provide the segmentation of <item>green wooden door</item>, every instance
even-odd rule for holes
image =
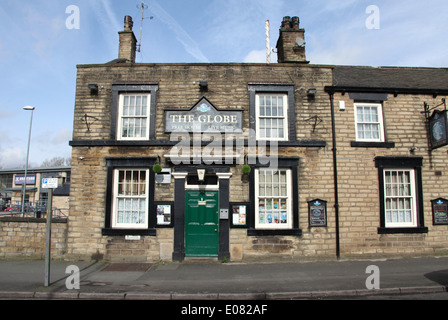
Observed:
[[[186,256],[218,256],[219,236],[219,206],[218,204],[219,200],[218,191],[211,191],[187,190],[185,200],[186,205],[185,210],[185,252]]]

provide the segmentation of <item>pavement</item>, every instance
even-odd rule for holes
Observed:
[[[0,300],[70,300],[74,299],[103,300],[257,300],[374,299],[391,298],[400,299],[416,295],[444,300],[448,300],[448,257],[417,258],[369,260],[342,260],[311,262],[251,263],[223,263],[203,260],[182,262],[136,263],[128,264],[99,261],[52,261],[50,265],[50,286],[44,286],[45,272],[45,262],[41,260],[0,260]],[[73,288],[76,283],[77,275],[69,270],[74,268],[79,270],[79,289]]]

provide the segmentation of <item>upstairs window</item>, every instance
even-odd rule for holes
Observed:
[[[383,126],[382,105],[377,103],[354,103],[355,111],[356,140],[356,141],[375,142],[384,142],[384,130]]]
[[[118,140],[149,140],[150,112],[150,94],[121,94],[119,98],[119,111],[117,136]]]
[[[278,141],[288,140],[288,119],[287,115],[288,111],[287,94],[256,94],[256,127],[257,139],[262,140],[280,140]]]
[[[250,83],[248,87],[249,91],[249,128],[255,132],[256,139],[260,141],[278,141],[282,143],[296,141],[295,105],[294,92],[294,84],[268,83],[264,84]]]
[[[155,113],[157,101],[156,100],[158,88],[158,84],[113,84],[112,89],[111,124],[110,139],[121,141],[122,144],[131,144],[135,141],[149,141],[155,139]]]

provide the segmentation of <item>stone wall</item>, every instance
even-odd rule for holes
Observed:
[[[396,145],[391,148],[359,147],[352,147],[351,142],[356,140],[354,121],[354,101],[347,95],[335,94],[335,116],[338,156],[341,246],[341,253],[347,255],[359,255],[390,256],[438,254],[448,254],[448,225],[433,225],[432,216],[431,199],[448,198],[448,165],[447,146],[429,152],[425,121],[425,117],[422,113],[424,102],[432,106],[439,105],[442,97],[435,97],[427,95],[400,94],[396,96],[389,94],[388,100],[383,103],[384,124],[386,132],[386,142],[392,142]],[[428,228],[428,233],[418,234],[378,234],[379,220],[379,195],[378,170],[375,166],[374,158],[380,156],[423,157],[422,177],[424,217],[424,226]],[[346,111],[338,111],[338,101],[345,101]]]
[[[9,217],[2,217],[0,220],[0,258],[5,259],[27,258],[34,259],[41,259],[45,257],[46,235],[46,219]],[[67,219],[53,219],[51,231],[51,257],[54,259],[63,258],[67,251]]]

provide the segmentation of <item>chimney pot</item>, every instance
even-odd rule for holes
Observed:
[[[283,17],[283,20],[281,26],[282,29],[289,29],[290,27],[290,16],[287,16]]]
[[[292,28],[295,30],[299,30],[299,24],[300,22],[299,17],[296,16],[292,18]]]
[[[132,31],[133,25],[133,21],[131,16],[125,16],[124,19],[124,30],[127,31]]]

